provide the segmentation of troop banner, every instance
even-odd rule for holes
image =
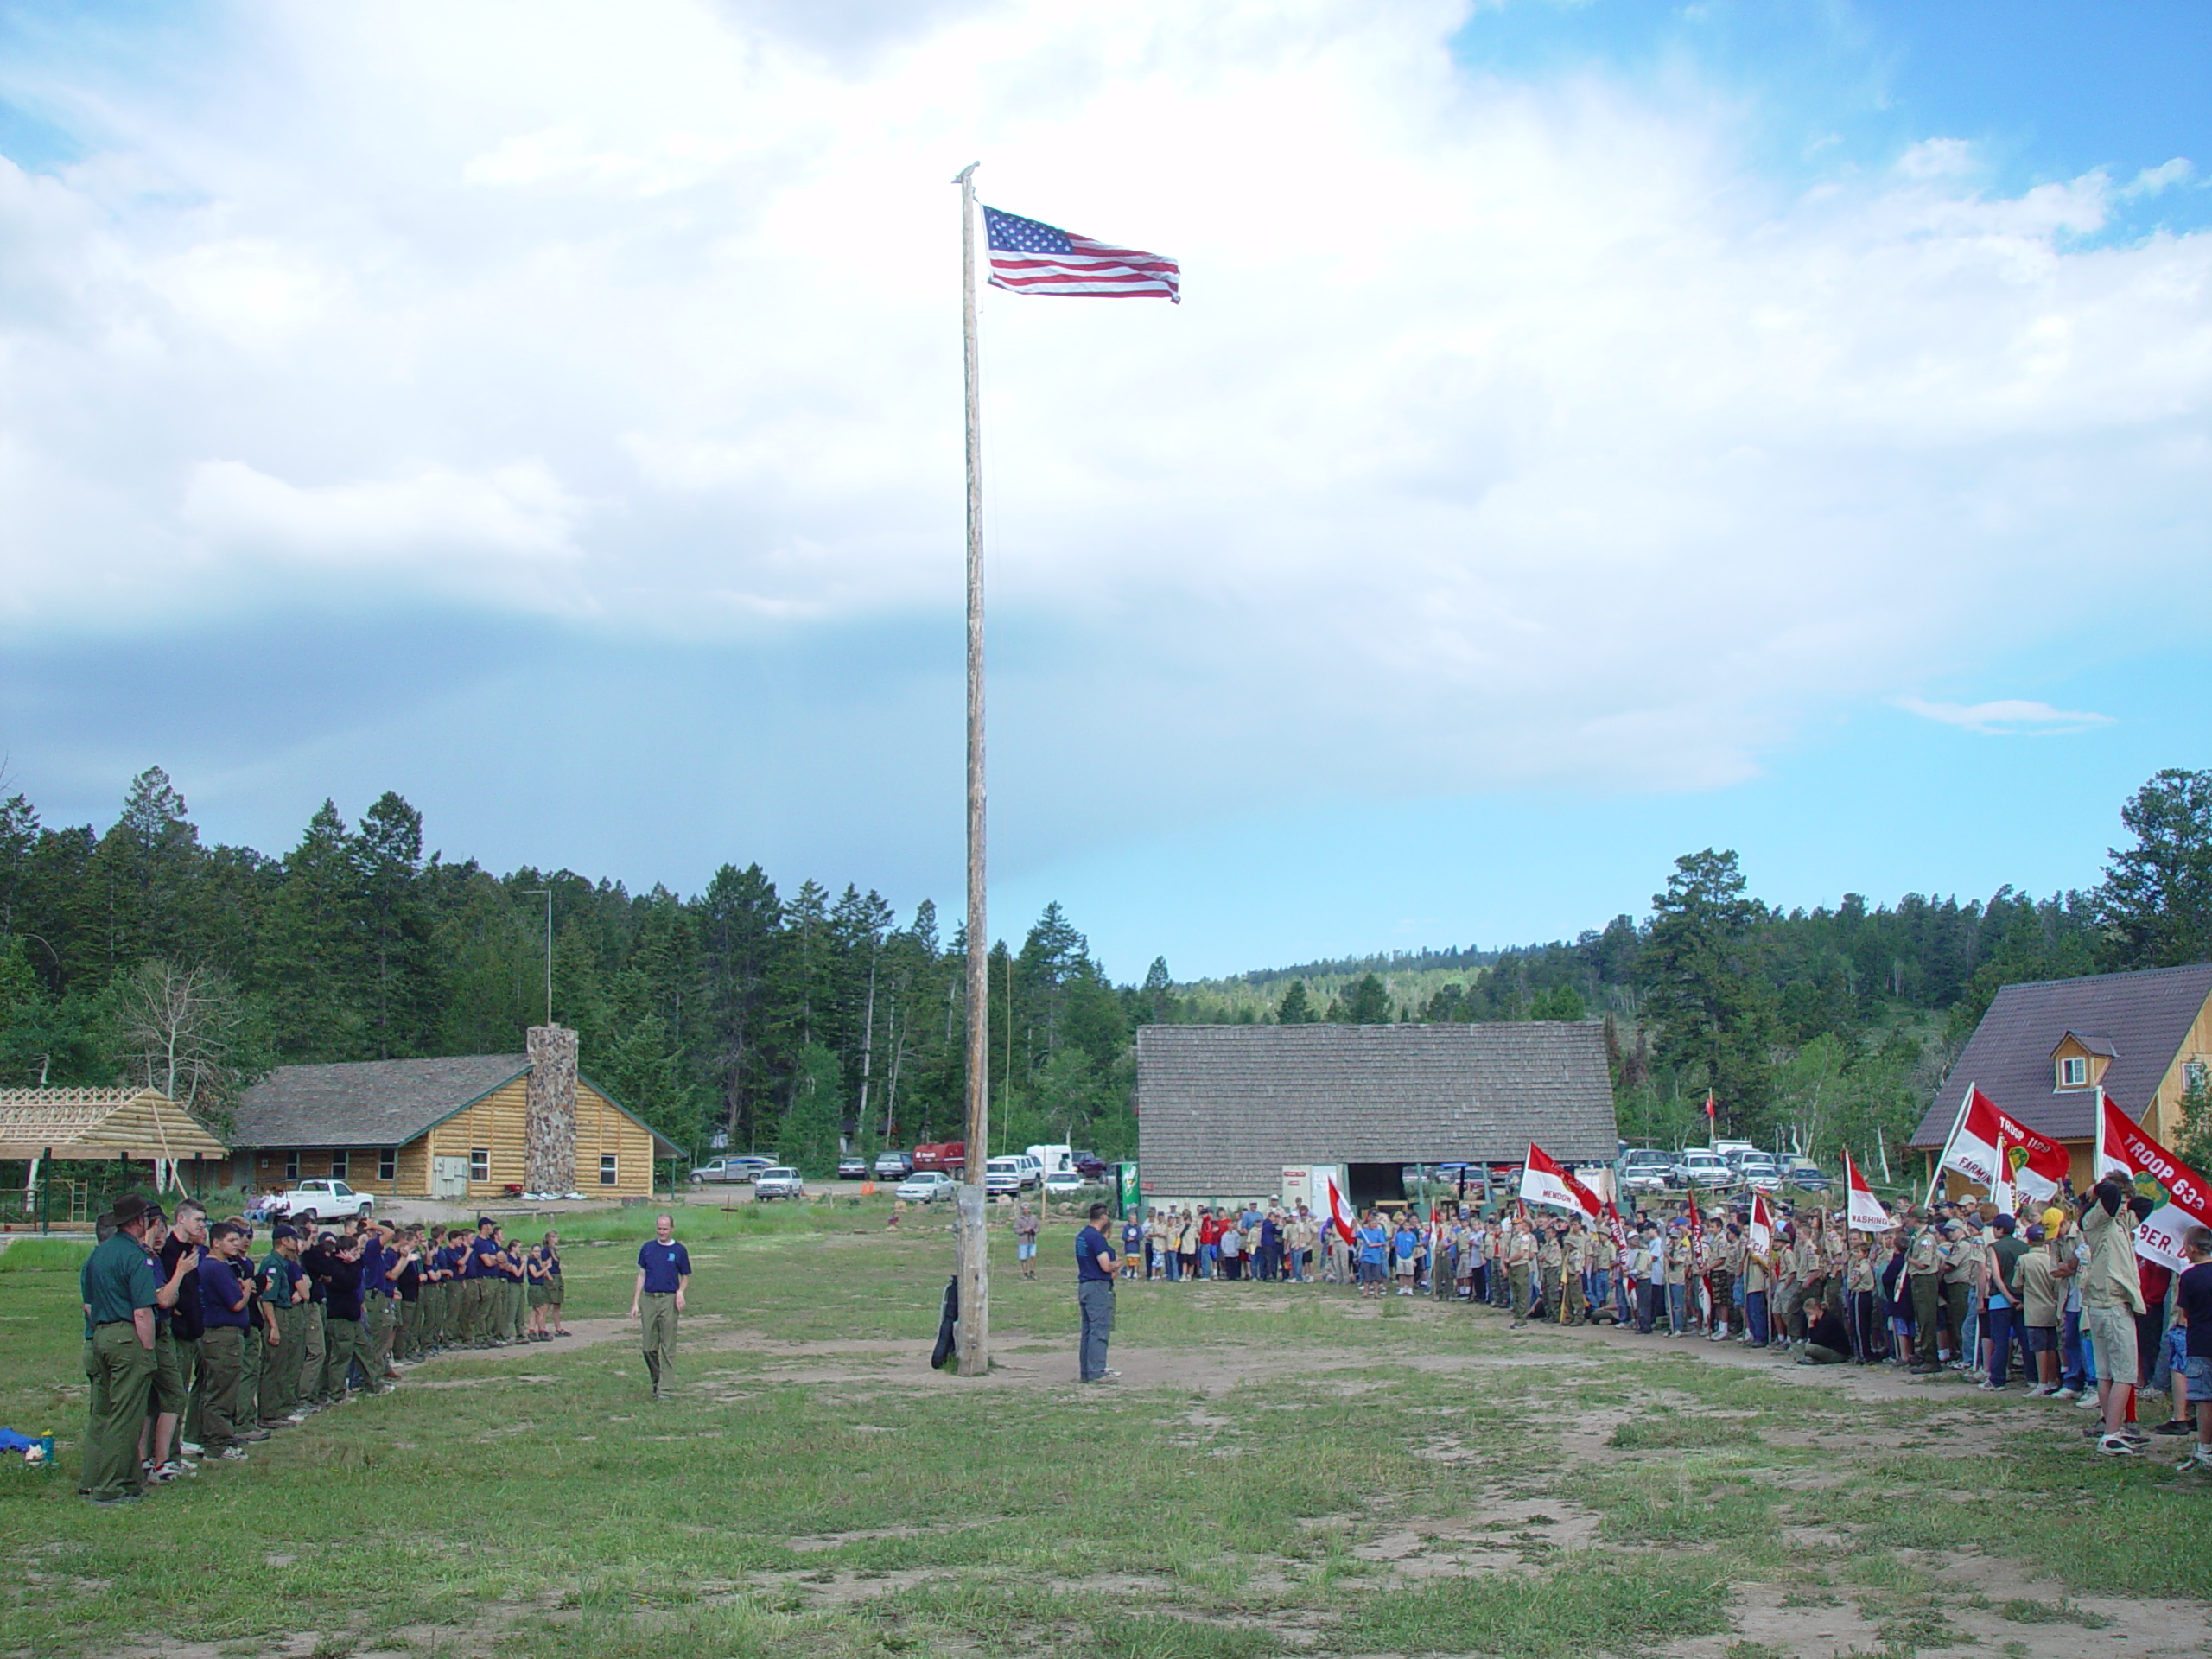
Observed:
[[[2137,1194],[2152,1199],[2158,1207],[2138,1226],[2135,1244],[2137,1255],[2178,1271],[2190,1266],[2180,1249],[2182,1236],[2190,1225],[2212,1226],[2212,1192],[2204,1178],[2162,1147],[2107,1097],[2101,1097],[2096,1166],[2097,1178],[2113,1173],[2128,1181]]]

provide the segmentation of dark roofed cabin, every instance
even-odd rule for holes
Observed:
[[[1532,1141],[1564,1162],[1611,1162],[1619,1154],[1614,1107],[1600,1023],[1533,1021],[1465,1025],[1147,1026],[1136,1036],[1140,1178],[1147,1201],[1261,1197],[1281,1192],[1286,1168],[1303,1164],[1342,1164],[1380,1169],[1442,1162],[1520,1162]]]
[[[2075,1190],[2085,1191],[2093,1182],[2094,1141],[2100,1089],[2158,1141],[2171,1147],[2182,1133],[2182,1094],[2212,1063],[2212,963],[2183,967],[2012,985],[1999,990],[1908,1144],[1924,1154],[1929,1180],[1967,1087],[1977,1084],[1996,1106],[2024,1126],[2069,1148]],[[1947,1184],[1953,1193],[1980,1190],[1953,1172]]]

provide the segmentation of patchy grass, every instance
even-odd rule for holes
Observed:
[[[1512,1659],[1647,1654],[1682,1638],[1728,1637],[1732,1606],[1854,1607],[1897,1654],[1955,1638],[1970,1599],[1928,1565],[1966,1540],[2015,1555],[2059,1589],[1991,1604],[2004,1629],[2092,1620],[2068,1596],[2212,1583],[2205,1529],[2179,1523],[2191,1497],[2166,1469],[2116,1467],[2040,1440],[2005,1459],[1947,1446],[1948,1390],[1854,1405],[1833,1387],[1579,1332],[1508,1332],[1493,1315],[1396,1298],[1378,1308],[1338,1289],[1216,1284],[1125,1286],[1115,1344],[1154,1356],[1159,1386],[1083,1389],[1058,1379],[1076,1334],[1068,1220],[1048,1222],[1040,1280],[1016,1278],[1003,1228],[992,1306],[1007,1375],[972,1387],[921,1370],[952,1251],[949,1215],[918,1211],[890,1233],[883,1199],[802,1206],[690,1205],[677,1212],[696,1268],[677,1399],[653,1408],[624,1313],[648,1205],[566,1219],[569,1322],[605,1338],[441,1358],[392,1395],[327,1414],[129,1511],[94,1511],[73,1498],[74,1445],[51,1475],[0,1460],[0,1654],[110,1655],[148,1629],[238,1650],[615,1659],[764,1655],[806,1659],[890,1653],[1252,1659],[1285,1653],[1479,1653]],[[0,1277],[0,1425],[76,1440],[85,1411],[73,1245],[67,1262]],[[1783,1659],[1770,1628],[1730,1649],[1730,1659]],[[852,1354],[854,1344],[900,1344],[905,1371]],[[1948,1501],[1963,1486],[1997,1498],[1971,1510]],[[210,1536],[235,1571],[207,1572]],[[1900,1452],[1892,1429],[1928,1442]]]

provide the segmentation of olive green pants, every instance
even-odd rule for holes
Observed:
[[[1914,1325],[1914,1365],[1932,1368],[1938,1363],[1938,1311],[1942,1299],[1939,1275],[1917,1274],[1910,1276]]]
[[[88,1417],[79,1490],[90,1498],[105,1500],[143,1495],[143,1486],[139,1455],[139,1439],[156,1371],[156,1352],[140,1343],[133,1322],[125,1320],[100,1325],[86,1349],[86,1372],[89,1386]]]
[[[673,1293],[645,1293],[639,1299],[642,1328],[641,1335],[643,1353],[655,1395],[674,1387],[676,1348],[679,1318]]]
[[[369,1347],[371,1375],[380,1379],[391,1370],[397,1327],[396,1297],[372,1294],[365,1298],[364,1325]]]
[[[322,1385],[324,1396],[330,1401],[341,1400],[346,1396],[349,1366],[356,1362],[362,1367],[371,1393],[381,1392],[387,1386],[372,1367],[365,1332],[361,1321],[333,1316],[326,1316],[326,1353]]]
[[[238,1445],[240,1431],[251,1426],[240,1419],[246,1330],[234,1325],[209,1325],[198,1342],[205,1396],[200,1414],[204,1433],[200,1444],[213,1454]]]
[[[302,1403],[320,1403],[324,1397],[323,1384],[327,1348],[323,1305],[308,1301],[299,1306],[302,1336],[295,1386],[296,1397]]]
[[[266,1348],[258,1394],[257,1414],[259,1421],[266,1427],[284,1420],[296,1407],[304,1351],[305,1309],[301,1304],[274,1310],[278,1336],[274,1345]]]
[[[1529,1267],[1526,1262],[1510,1265],[1507,1271],[1510,1313],[1516,1321],[1526,1319],[1529,1306]]]

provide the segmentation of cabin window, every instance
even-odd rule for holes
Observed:
[[[2079,1056],[2067,1056],[2058,1061],[2058,1086],[2062,1088],[2078,1088],[2087,1086],[2088,1080],[2087,1058]]]
[[[601,1154],[600,1161],[600,1184],[603,1185],[613,1185],[618,1183],[618,1156],[613,1154]]]
[[[296,1185],[300,1178],[300,1158],[296,1149],[286,1153],[285,1160],[284,1179],[288,1184]]]
[[[2200,1059],[2186,1062],[2183,1070],[2185,1089],[2194,1093],[2205,1090],[2209,1081],[2212,1081],[2212,1065]]]
[[[331,1152],[329,1173],[332,1179],[344,1179],[347,1178],[349,1166],[348,1154],[342,1150]]]
[[[397,1172],[397,1149],[394,1147],[386,1147],[380,1151],[378,1156],[378,1179],[381,1181],[389,1182],[396,1181]]]
[[[469,1152],[469,1178],[472,1182],[488,1182],[491,1179],[489,1150],[486,1148],[474,1148]]]

